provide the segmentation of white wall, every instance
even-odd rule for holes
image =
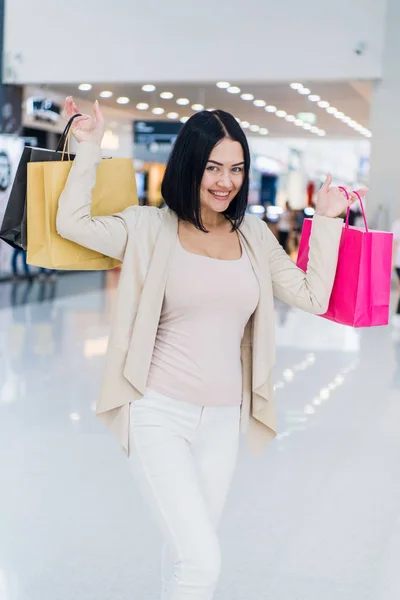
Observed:
[[[380,76],[383,41],[383,31],[386,0],[336,0],[332,3],[316,0],[202,0],[198,3],[187,0],[112,0],[43,0],[39,3],[32,0],[6,0],[5,41],[5,80],[9,82],[34,83],[60,82],[177,81],[214,81],[222,78],[235,81],[329,80],[333,79],[376,78]],[[358,57],[353,50],[357,40],[366,41],[367,47],[365,55]]]

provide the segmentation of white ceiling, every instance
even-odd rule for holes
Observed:
[[[300,128],[289,122],[254,105],[252,101],[243,101],[239,94],[232,94],[218,88],[215,83],[183,84],[147,82],[156,84],[156,91],[148,93],[141,90],[142,84],[114,84],[106,83],[93,85],[91,91],[81,92],[75,84],[67,84],[50,87],[64,95],[73,95],[76,99],[83,98],[94,101],[102,90],[110,90],[115,95],[110,99],[99,99],[102,104],[111,107],[117,107],[125,116],[133,119],[154,120],[166,120],[167,112],[177,112],[180,117],[191,116],[193,112],[191,105],[198,102],[206,108],[218,108],[228,111],[241,120],[267,128],[271,137],[307,137],[316,138],[317,136]],[[301,112],[312,112],[317,115],[317,126],[327,132],[325,137],[337,139],[364,139],[366,138],[307,98],[290,88],[289,83],[270,83],[263,85],[232,81],[231,84],[240,87],[242,93],[247,93],[294,116]],[[311,93],[319,96],[364,127],[369,127],[370,100],[372,83],[368,82],[314,82],[301,81],[303,85],[311,90]],[[190,99],[190,105],[181,107],[176,104],[176,98],[184,97]],[[174,98],[170,100],[160,99],[160,92],[168,91],[174,93]],[[123,106],[116,103],[116,99],[121,96],[127,96],[130,100],[129,104]],[[154,116],[151,111],[154,107],[162,107],[166,112],[160,116]],[[145,111],[136,110],[136,104],[145,102],[149,104],[149,109]]]

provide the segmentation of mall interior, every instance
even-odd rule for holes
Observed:
[[[398,600],[400,596],[400,267],[396,236],[400,234],[399,108],[400,104],[400,3],[396,0],[337,0],[333,3],[258,0],[141,2],[93,0],[44,0],[39,4],[25,0],[0,0],[0,49],[2,65],[0,92],[0,224],[15,190],[21,157],[32,147],[55,153],[66,125],[64,98],[72,95],[81,113],[93,115],[93,103],[98,99],[106,123],[101,155],[106,159],[128,158],[134,169],[135,205],[164,208],[161,186],[168,157],[184,124],[199,111],[221,109],[232,114],[246,134],[251,155],[247,216],[262,220],[296,263],[304,219],[314,218],[318,193],[329,172],[334,185],[351,190],[369,188],[364,201],[368,229],[375,232],[395,232],[388,324],[359,327],[312,315],[276,300],[274,388],[277,418],[276,437],[261,453],[253,455],[241,434],[237,464],[218,531],[223,564],[213,598],[217,600]],[[31,262],[25,249],[0,240],[0,600],[157,600],[160,596],[162,535],[134,481],[121,445],[96,414],[110,333],[118,304],[117,290],[121,269],[91,270]],[[365,232],[362,207],[358,201],[350,209],[349,225]],[[168,596],[168,600],[211,598],[194,594]],[[78,141],[70,139],[70,152],[79,152]]]

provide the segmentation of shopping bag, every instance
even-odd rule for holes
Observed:
[[[338,264],[328,310],[322,317],[335,322],[356,327],[367,327],[387,325],[389,320],[390,287],[392,266],[393,234],[385,232],[369,231],[362,201],[360,197],[365,226],[365,230],[349,226],[349,216],[350,210],[348,208],[346,222],[343,228],[339,249]],[[309,250],[309,243],[312,230],[312,218],[304,221],[298,256],[297,264],[303,271],[307,270]]]
[[[27,246],[27,232],[26,221],[27,217],[26,204],[27,180],[27,166],[29,162],[61,161],[63,156],[63,151],[58,151],[54,152],[46,149],[31,147],[24,147],[17,169],[0,230],[0,238],[13,247],[26,250]],[[74,155],[70,155],[72,160]]]
[[[73,163],[67,160],[58,162],[29,163],[28,169],[27,204],[28,248],[27,262],[32,265],[61,270],[104,270],[111,269],[119,265],[120,261],[106,256],[61,237],[56,231],[56,219],[59,198],[64,188]],[[137,203],[136,185],[132,159],[117,158],[113,159],[103,159],[97,170],[96,183],[92,193],[91,216],[105,216],[120,212]]]

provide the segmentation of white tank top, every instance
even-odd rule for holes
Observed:
[[[190,253],[183,248],[178,238],[171,262],[153,355],[147,383],[148,388],[173,398],[205,406],[241,405],[242,396],[242,382],[240,348],[245,326],[257,306],[259,299],[259,285],[246,252],[242,245],[242,257],[237,260],[220,260]]]

